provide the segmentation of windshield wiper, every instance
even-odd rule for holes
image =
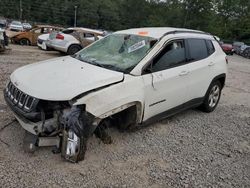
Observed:
[[[104,68],[105,68],[103,64],[97,63],[96,62],[98,61],[94,60],[96,61],[91,61],[90,64]]]

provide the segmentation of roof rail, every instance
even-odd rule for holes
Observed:
[[[164,34],[161,38],[165,37],[167,35],[181,33],[188,33],[199,34],[203,34],[213,36],[209,33],[208,33],[200,31],[195,31],[181,30],[173,30],[175,31],[171,31]]]

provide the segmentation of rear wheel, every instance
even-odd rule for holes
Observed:
[[[220,99],[222,86],[221,87],[221,83],[218,81],[216,81],[212,83],[209,88],[207,92],[203,103],[200,107],[201,110],[205,112],[210,112],[214,111],[217,106]]]
[[[82,49],[82,47],[78,45],[71,45],[68,50],[67,53],[69,55],[73,55]]]
[[[20,45],[30,45],[30,41],[27,39],[21,39],[20,41]]]

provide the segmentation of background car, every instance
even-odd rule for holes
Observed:
[[[22,23],[19,21],[12,21],[9,26],[9,30],[19,32],[24,30]]]
[[[250,58],[250,46],[249,46],[247,47],[246,47],[242,53],[242,56],[246,58]]]
[[[49,38],[47,42],[47,46],[61,52],[66,53],[69,55],[73,55],[74,54],[95,41],[105,36],[105,31],[102,31],[85,28],[70,28],[58,33],[52,33],[49,37]]]
[[[24,29],[27,30],[33,29],[32,28],[31,24],[27,23],[24,23],[22,24]]]
[[[243,51],[244,53],[245,49],[249,47],[249,46],[245,44],[241,46],[240,49],[239,55],[243,56]]]
[[[3,31],[0,27],[0,52],[1,52],[5,50],[5,46],[4,35],[4,29]]]
[[[241,47],[241,46],[245,44],[242,42],[234,42],[233,45],[234,52],[239,55],[240,55]]]
[[[228,44],[226,43],[220,42],[220,44],[224,52],[228,55],[233,55],[234,51],[232,44]]]
[[[36,45],[37,43],[38,36],[40,36],[42,34],[47,34],[53,31],[61,29],[59,27],[46,25],[36,25],[32,30],[20,33],[20,34],[14,36],[12,39],[13,42],[18,44],[25,45]]]
[[[0,52],[1,52],[6,50],[6,46],[8,46],[8,38],[6,34],[5,30],[0,28]]]
[[[0,19],[0,29],[5,29],[7,26],[7,20],[3,19]]]

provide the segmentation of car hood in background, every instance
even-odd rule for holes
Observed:
[[[122,73],[106,69],[80,61],[74,58],[67,56],[32,64],[22,67],[13,72],[11,76],[11,82],[19,89],[23,92],[29,95],[39,99],[55,101],[63,101],[70,100],[79,95],[88,91],[95,89],[118,82],[123,81],[124,74]]]

